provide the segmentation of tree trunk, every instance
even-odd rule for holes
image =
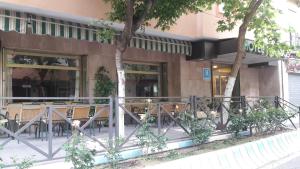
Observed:
[[[126,10],[125,23],[124,28],[121,35],[119,39],[116,40],[117,45],[115,54],[116,64],[118,84],[118,95],[119,99],[118,100],[119,104],[125,107],[125,72],[124,70],[122,58],[123,58],[123,54],[126,50],[134,33],[137,31],[144,22],[146,17],[149,13],[154,5],[154,1],[152,0],[147,0],[145,3],[146,8],[143,12],[142,14],[135,18],[134,17],[134,8],[135,2],[132,0],[126,0]],[[125,132],[124,127],[124,110],[118,106],[117,110],[119,114],[117,123],[117,134],[120,138],[124,137]]]
[[[243,60],[246,55],[245,48],[244,50],[245,37],[247,30],[249,24],[251,20],[256,13],[257,10],[261,4],[262,4],[263,0],[252,0],[249,5],[248,11],[247,12],[244,17],[243,21],[240,27],[239,28],[239,32],[237,42],[237,52],[233,66],[232,70],[230,75],[225,89],[224,96],[223,104],[225,108],[223,108],[222,112],[222,116],[221,123],[223,129],[228,123],[229,115],[229,113],[227,110],[231,109],[230,108],[230,103],[232,95],[232,93],[236,80],[239,71]]]
[[[116,64],[118,83],[118,95],[119,99],[118,100],[119,104],[125,107],[124,105],[125,103],[125,71],[123,66],[122,57],[124,52],[117,47],[116,50],[115,56],[116,60]],[[118,125],[117,134],[120,138],[124,137],[125,133],[124,120],[124,115],[125,113],[123,109],[119,106],[118,107],[116,111],[118,111],[118,122],[117,120]]]
[[[242,34],[239,34],[238,41],[238,48],[234,64],[230,75],[227,82],[224,94],[224,97],[223,104],[225,108],[222,111],[222,124],[227,125],[227,122],[229,118],[229,113],[230,112],[226,111],[230,109],[230,103],[234,86],[236,81],[237,76],[240,68],[242,64],[243,59],[245,56],[246,54],[243,45],[245,41],[245,33],[242,32]]]

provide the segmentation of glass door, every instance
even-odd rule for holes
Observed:
[[[213,69],[212,86],[212,93],[214,97],[217,96],[224,96],[225,89],[228,81],[229,76],[232,70],[231,65],[215,64],[213,64],[212,69]],[[238,96],[240,95],[239,80],[239,75],[238,75],[234,88],[232,96]]]

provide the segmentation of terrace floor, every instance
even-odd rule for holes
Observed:
[[[30,158],[35,161],[42,161],[48,159],[46,157],[32,148],[28,146],[21,141],[15,140],[11,140],[5,145],[4,145],[0,151],[0,156],[5,164],[11,164],[14,159],[19,159]],[[105,145],[108,145],[108,127],[102,127],[100,133],[97,127],[92,130],[86,128],[84,132],[88,135],[84,137],[87,141],[88,147],[95,149],[99,152],[104,152],[105,150],[99,143],[92,139],[88,137],[91,136],[90,133],[94,133],[91,135],[96,139]],[[38,148],[46,153],[48,153],[49,140],[46,139],[45,136],[42,138],[35,138],[35,133],[22,133],[20,136],[22,139]],[[189,137],[180,126],[174,126],[169,129],[165,135],[168,141],[172,141],[186,139]],[[54,152],[66,143],[68,140],[67,134],[65,133],[61,136],[57,136],[57,133],[53,132],[54,135],[52,141],[52,152]],[[135,134],[133,134],[129,141],[124,144],[123,148],[125,149],[131,147],[137,146],[138,141]],[[125,135],[124,140],[136,129],[136,125],[126,125],[125,130]],[[63,158],[66,152],[62,149],[55,154],[54,159],[59,158]],[[9,139],[7,135],[2,134],[0,140],[0,144],[2,144]],[[157,133],[157,127],[151,127],[153,132],[153,133]],[[164,127],[161,132],[163,132],[167,129]]]

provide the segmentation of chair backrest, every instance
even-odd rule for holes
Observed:
[[[23,105],[22,108],[22,110],[20,122],[26,122],[30,121],[34,118],[39,114],[42,112],[45,112],[45,106],[39,105]]]
[[[163,107],[162,112],[164,113],[168,113],[175,112],[176,108],[176,105],[172,104],[162,104],[164,105],[160,105]]]
[[[98,114],[97,118],[104,119],[108,119],[109,118],[109,114],[110,110],[109,111],[109,106],[96,106],[95,111],[95,113],[99,113],[97,112],[101,111],[99,115]]]
[[[20,118],[21,113],[22,111],[22,104],[9,104],[7,105],[8,119],[11,120],[16,120],[16,118]],[[18,115],[19,117],[17,117]]]
[[[90,110],[90,106],[88,105],[74,105],[73,107],[73,111],[72,118],[73,120],[88,119],[89,117]]]
[[[188,107],[185,103],[179,103],[175,105],[175,111],[180,113],[185,112]]]
[[[52,116],[52,121],[64,121],[67,116],[70,109],[69,107],[65,106],[52,106],[52,111],[53,109]],[[57,113],[59,113],[63,116],[61,116]]]
[[[196,114],[197,119],[203,119],[207,118],[207,114],[203,111],[197,111]]]

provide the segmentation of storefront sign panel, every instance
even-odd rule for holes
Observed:
[[[211,70],[208,68],[203,68],[203,80],[209,81],[210,79],[211,81]]]

